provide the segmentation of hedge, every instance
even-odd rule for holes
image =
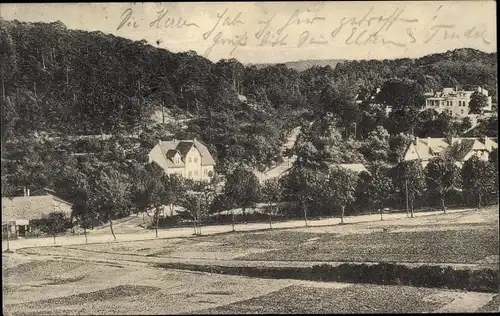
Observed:
[[[458,269],[447,267],[425,265],[414,267],[389,263],[368,264],[346,263],[336,266],[325,264],[308,267],[236,267],[212,265],[204,265],[177,263],[163,263],[156,266],[169,269],[178,269],[222,274],[241,275],[252,277],[271,278],[284,279],[282,278],[321,281],[329,281],[353,283],[366,283],[386,285],[404,285],[422,287],[456,289],[483,292],[499,292],[499,271],[488,268],[475,270],[469,269]]]

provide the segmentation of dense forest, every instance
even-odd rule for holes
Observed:
[[[145,163],[147,153],[159,139],[182,139],[195,137],[205,142],[215,157],[219,174],[226,174],[240,164],[251,168],[266,169],[282,160],[281,147],[289,131],[298,126],[304,126],[295,150],[301,157],[314,154],[337,163],[364,162],[385,160],[396,162],[410,135],[439,137],[459,135],[470,127],[467,122],[456,122],[444,114],[426,113],[416,118],[415,110],[421,106],[423,92],[458,85],[481,85],[490,91],[496,104],[496,53],[487,54],[473,49],[460,49],[413,59],[353,61],[336,62],[336,66],[312,67],[300,72],[283,64],[246,67],[234,58],[213,63],[192,51],[175,53],[151,45],[144,41],[133,41],[108,34],[67,29],[62,23],[30,23],[0,20],[0,46],[2,129],[2,196],[13,194],[15,188],[26,185],[34,189],[45,186],[68,189],[78,187],[76,178],[93,175],[111,166],[119,174],[129,174],[126,162]],[[477,128],[476,133],[496,136],[496,117]],[[371,101],[372,91],[383,88],[375,103]],[[77,135],[103,135],[102,138],[68,138]],[[168,119],[164,122],[155,121],[151,118],[159,113]],[[388,118],[381,104],[394,106]],[[356,98],[364,100],[361,104],[354,103]],[[74,196],[69,191],[68,200]]]

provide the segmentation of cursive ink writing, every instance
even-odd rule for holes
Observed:
[[[336,38],[343,29],[348,29],[349,35],[344,42],[348,45],[355,44],[360,45],[364,45],[368,43],[379,44],[389,44],[400,47],[405,47],[406,43],[403,41],[396,41],[386,38],[390,35],[386,34],[397,22],[402,23],[417,23],[419,19],[408,19],[401,17],[405,9],[396,8],[389,16],[382,15],[376,16],[372,16],[373,7],[360,19],[355,17],[348,19],[344,17],[341,21],[339,26],[330,33],[332,38]],[[408,27],[406,30],[408,37],[411,39],[412,43],[415,39]]]
[[[206,40],[211,36],[214,31],[219,25],[221,21],[222,21],[221,27],[222,26],[235,26],[239,24],[244,24],[244,22],[239,19],[241,15],[240,11],[232,20],[230,16],[226,15],[226,14],[228,10],[227,7],[222,14],[217,13],[217,20],[216,22],[210,30],[206,32],[202,35],[205,40]]]
[[[233,47],[230,52],[230,56],[232,56],[239,46],[247,46],[248,37],[246,32],[231,36],[226,36],[224,32],[225,28],[233,28],[241,24],[245,24],[242,19],[242,12],[238,12],[234,17],[228,14],[228,10],[227,8],[221,13],[217,13],[217,19],[215,23],[211,29],[206,32],[202,34],[204,40],[208,40],[214,32],[218,33],[213,37],[212,42],[205,52],[204,56],[207,57],[217,45],[229,45]]]
[[[491,43],[485,37],[486,29],[480,29],[475,26],[471,28],[464,31],[459,29],[456,24],[435,24],[429,27],[429,29],[431,31],[431,35],[424,40],[424,43],[427,44],[433,41],[440,40],[458,40],[463,38],[468,39],[477,40],[481,40],[487,44]],[[438,18],[438,13],[442,6],[441,6],[436,10],[436,14],[433,18],[428,24],[430,24]]]
[[[287,28],[292,25],[299,25],[304,23],[307,24],[312,25],[316,21],[321,20],[325,20],[325,17],[317,17],[317,16],[310,18],[306,18],[300,19],[299,14],[300,16],[300,12],[299,10],[295,10],[291,17],[288,20],[283,26],[277,29],[277,34],[280,35]]]
[[[310,32],[306,30],[307,31],[302,32],[299,38],[297,46],[299,48],[303,46],[303,45],[307,43],[307,40],[309,40],[309,42],[308,43],[314,45],[324,45],[328,44],[328,41],[324,40],[322,35],[319,36],[323,39],[322,40],[318,40],[315,38],[310,36]]]
[[[205,52],[204,57],[208,57],[213,49],[216,45],[230,45],[234,48],[230,51],[230,55],[231,57],[239,46],[246,46],[247,44],[248,37],[246,32],[240,35],[237,35],[233,37],[229,38],[224,38],[223,36],[223,32],[219,32],[213,39],[213,42],[211,46],[209,46]]]
[[[169,11],[164,9],[158,11],[155,19],[149,23],[149,27],[176,29],[180,29],[186,27],[194,27],[198,28],[199,26],[195,23],[190,22],[182,17],[168,16]],[[120,17],[120,22],[117,28],[119,30],[124,27],[129,27],[136,28],[140,27],[133,14],[133,8],[129,8],[124,11]]]
[[[159,11],[158,10],[156,19],[150,22],[150,27],[152,27],[156,26],[156,28],[175,28],[179,29],[185,27],[194,27],[198,28],[199,26],[195,23],[190,22],[181,17],[166,16],[170,12],[167,10],[163,9]]]
[[[120,18],[121,19],[117,29],[118,30],[125,26],[127,27],[131,27],[136,28],[140,26],[136,23],[136,22],[132,16],[133,11],[132,8],[127,8],[122,14]]]
[[[271,23],[275,17],[276,16],[276,12],[275,14],[265,21],[263,20],[259,20],[259,25],[264,25],[255,33],[255,37],[258,39],[259,39],[265,34],[263,33],[267,31],[269,33],[271,32],[267,30],[269,29]]]

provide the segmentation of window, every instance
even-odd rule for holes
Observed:
[[[198,161],[198,157],[194,157],[194,163],[197,163]]]
[[[208,175],[208,169],[204,169],[204,175]]]
[[[192,162],[192,158],[190,156],[188,159],[188,163],[191,163]]]
[[[192,178],[192,171],[189,171],[188,174],[188,178]]]
[[[196,169],[194,172],[195,177],[196,176],[198,176],[198,171]]]

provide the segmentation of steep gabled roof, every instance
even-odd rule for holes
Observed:
[[[469,152],[478,150],[482,151],[483,150],[487,150],[486,146],[482,143],[479,141],[475,139],[464,139],[458,146],[456,151],[453,153],[453,157],[457,160],[461,160],[464,159]]]
[[[460,142],[453,141],[453,145],[450,145],[449,141],[445,138],[425,138],[421,139],[418,139],[411,143],[406,150],[408,153],[409,148],[413,145],[418,156],[423,162],[437,156],[445,156],[447,155],[452,156],[456,160],[463,160],[470,151],[488,151],[493,148],[497,148],[497,144],[494,140],[488,139],[484,141],[479,138],[461,138],[456,140]]]
[[[201,142],[195,139],[193,140],[180,140],[164,141],[160,141],[159,145],[162,152],[165,157],[166,157],[168,165],[173,167],[177,166],[181,166],[185,163],[185,159],[186,155],[193,146],[200,152],[202,165],[214,165],[215,161],[205,145]],[[175,164],[173,158],[177,152],[181,157],[181,164]]]
[[[197,148],[201,155],[202,159],[202,165],[213,165],[216,163],[215,162],[207,147],[201,142],[195,139],[193,142],[195,147]]]

